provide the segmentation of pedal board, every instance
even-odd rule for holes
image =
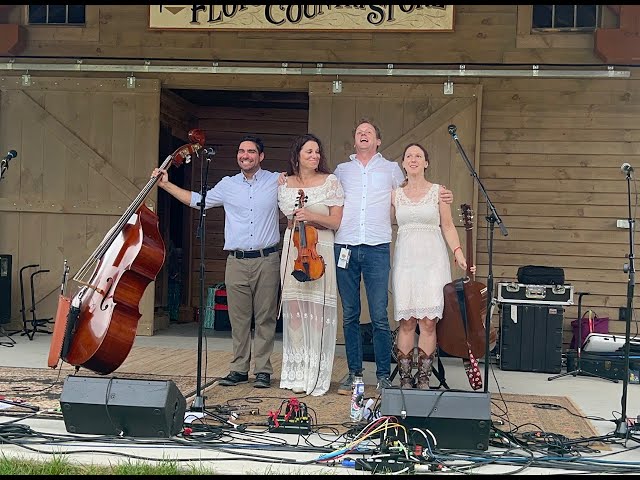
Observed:
[[[269,432],[276,433],[308,434],[311,433],[309,418],[306,416],[293,417],[286,421],[284,415],[277,416],[277,423],[273,418],[269,417]]]

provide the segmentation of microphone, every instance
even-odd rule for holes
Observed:
[[[210,157],[216,155],[217,152],[216,151],[215,147],[211,146],[203,148],[202,153]]]
[[[621,167],[621,172],[625,174],[626,175],[630,175],[634,170],[632,166],[628,163],[623,163]]]
[[[2,160],[8,162],[12,159],[17,157],[17,153],[16,150],[10,150],[7,154]]]
[[[456,132],[457,128],[456,125],[451,124],[451,125],[448,126],[448,133],[454,137],[452,138],[456,138],[457,137]]]
[[[17,152],[14,150],[10,150],[5,157],[3,157],[0,161],[0,179],[3,179],[5,173],[8,169],[9,163],[10,160],[17,157]]]

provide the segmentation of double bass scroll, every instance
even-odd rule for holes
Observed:
[[[165,260],[165,246],[158,227],[158,216],[144,204],[144,200],[161,177],[160,173],[151,179],[138,195],[72,279],[80,285],[77,292],[72,298],[60,293],[48,362],[49,367],[56,368],[59,358],[78,368],[83,367],[99,374],[109,374],[118,368],[128,356],[134,342],[140,317],[139,303],[148,285],[155,279]],[[193,142],[177,149],[165,159],[159,169],[165,170],[172,165],[179,166],[186,163],[204,147],[205,137],[203,131],[195,128],[189,132],[189,140]],[[61,291],[65,291],[66,274]]]

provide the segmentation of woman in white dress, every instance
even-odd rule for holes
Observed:
[[[337,332],[337,290],[334,254],[334,231],[339,227],[342,217],[344,194],[342,187],[336,176],[329,171],[320,139],[311,134],[306,134],[297,138],[292,144],[286,182],[278,187],[278,204],[281,211],[290,220],[284,235],[281,263],[283,332],[283,355],[280,388],[290,389],[295,393],[303,393],[319,396],[327,392],[330,387]],[[324,274],[315,280],[299,281],[305,276],[295,272],[296,276],[292,275],[298,253],[294,240],[294,234],[300,222],[316,228],[318,234],[315,248],[325,264]],[[299,208],[300,202],[300,190],[304,191],[303,208]]]
[[[438,195],[439,185],[426,180],[425,173],[429,163],[427,151],[421,145],[414,143],[407,146],[404,151],[402,164],[408,179],[392,194],[392,210],[395,214],[398,226],[392,269],[392,285],[394,297],[394,319],[400,323],[396,342],[398,368],[401,388],[410,388],[414,386],[412,372],[416,325],[419,325],[417,388],[428,389],[436,347],[436,323],[442,316],[444,305],[443,287],[452,280],[446,244],[451,249],[457,264],[464,272],[468,267],[453,220],[450,205],[439,201]],[[470,268],[475,273],[475,265]]]

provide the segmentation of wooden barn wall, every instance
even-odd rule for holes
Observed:
[[[495,281],[514,279],[518,266],[536,264],[564,267],[567,281],[578,290],[592,293],[583,302],[611,320],[610,330],[621,333],[625,324],[619,320],[619,307],[626,306],[627,276],[622,270],[628,248],[628,230],[616,228],[616,219],[627,219],[626,183],[619,167],[624,161],[638,166],[640,127],[640,85],[638,68],[630,68],[632,79],[452,78],[454,85],[477,82],[484,88],[480,122],[479,175],[510,232],[508,238],[495,231],[493,266]],[[30,27],[22,56],[133,58],[286,62],[390,63],[505,64],[563,64],[566,70],[583,65],[603,65],[594,52],[593,35],[560,33],[530,34],[527,30],[526,5],[455,5],[455,32],[445,33],[295,32],[222,32],[148,31],[147,5],[87,5],[87,28]],[[191,126],[200,126],[218,149],[208,181],[212,183],[237,171],[234,150],[241,135],[251,130],[263,136],[267,147],[265,168],[284,169],[285,149],[293,135],[306,131],[307,116],[291,119],[273,111],[255,113],[185,105],[173,97],[171,109],[162,108],[162,121],[171,125],[172,133],[182,139]],[[308,91],[310,82],[331,81],[329,77],[285,75],[216,75],[177,73],[165,74],[135,74],[139,78],[159,79],[163,88]],[[222,251],[223,210],[214,208],[207,215],[207,284],[223,280],[224,258]],[[487,275],[487,231],[479,217],[476,235],[479,277]],[[343,77],[343,82],[403,83],[406,77]],[[199,244],[194,240],[190,264],[192,285],[198,283]],[[575,304],[565,311],[565,343],[570,335],[568,325],[578,312]],[[8,21],[23,23],[24,6],[12,9]],[[441,78],[421,77],[411,81],[443,85]],[[193,165],[192,189],[199,189],[199,166]],[[189,294],[194,306],[199,303],[197,288]],[[192,210],[191,227],[195,228],[197,210]],[[79,107],[77,115],[89,117],[90,113]],[[483,203],[480,194],[477,214],[482,215]],[[605,8],[606,21],[616,23]],[[219,121],[229,118],[229,126]]]
[[[87,28],[44,26],[27,27],[26,48],[20,55],[55,56],[69,55],[83,57],[119,57],[123,58],[251,61],[304,62],[405,63],[554,63],[590,64],[601,62],[593,53],[593,36],[589,34],[547,34],[543,36],[530,36],[522,25],[531,7],[524,5],[456,5],[454,32],[415,33],[397,32],[382,33],[337,31],[327,32],[217,31],[148,30],[148,5],[87,5]],[[9,13],[8,22],[24,23],[26,6],[18,6]],[[603,12],[607,19],[612,14],[605,8]]]
[[[24,271],[26,313],[27,321],[31,320],[31,301],[30,276],[38,269],[48,270],[34,277],[34,293],[37,318],[52,318],[55,313],[61,283],[64,260],[68,261],[72,278],[148,182],[151,169],[157,162],[158,149],[159,99],[159,81],[141,81],[136,91],[126,88],[124,80],[52,78],[40,77],[24,88],[14,79],[0,77],[0,145],[10,145],[19,152],[0,185],[0,251],[13,255],[12,287],[12,318],[8,329],[22,328],[20,297],[20,268],[29,265],[40,265]],[[140,302],[142,317],[138,325],[138,334],[152,335],[154,326],[152,288],[148,288]],[[69,278],[69,294],[74,295],[79,285]],[[147,200],[152,208],[156,194],[151,194]]]
[[[635,166],[640,163],[640,80],[516,79],[483,79],[484,95],[481,136],[480,177],[510,233],[504,238],[496,227],[494,245],[494,279],[515,280],[518,266],[531,264],[564,267],[567,282],[575,286],[576,291],[591,292],[583,300],[583,311],[591,306],[598,316],[610,316],[610,332],[625,333],[625,322],[619,321],[619,307],[627,307],[627,275],[623,270],[629,248],[629,229],[616,228],[616,219],[628,219],[627,182],[619,167],[626,161]],[[488,228],[478,228],[477,258],[479,273],[486,278],[488,261],[487,248]],[[571,339],[569,321],[577,316],[577,295],[574,306],[565,308],[565,343]],[[635,211],[635,185],[632,181],[632,207]],[[478,213],[487,211],[480,196]],[[631,331],[637,333],[637,321]]]

